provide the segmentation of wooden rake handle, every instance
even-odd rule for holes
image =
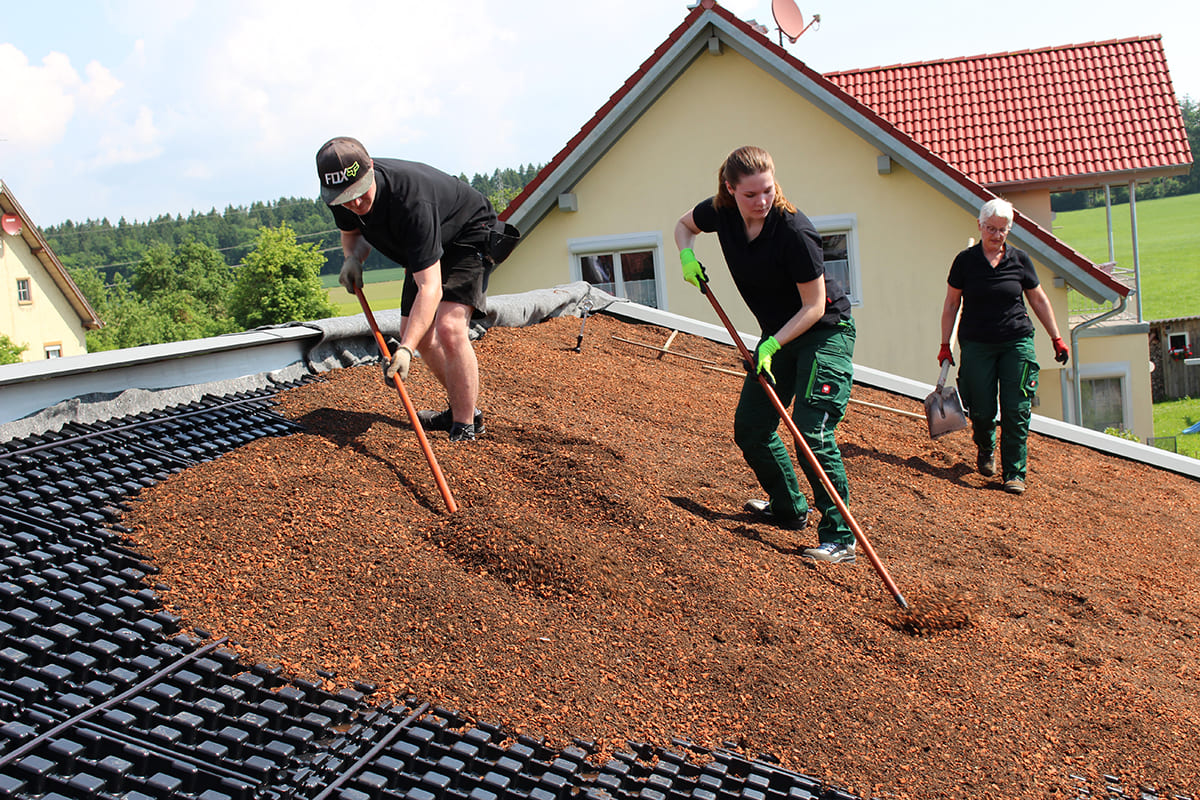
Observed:
[[[393,381],[409,419],[416,434],[442,496],[450,513],[456,512],[458,507],[417,416],[415,409],[398,374],[393,376]],[[355,292],[385,362],[391,362],[391,353],[379,328],[361,287],[355,287]]]
[[[701,291],[709,300],[749,367],[756,375],[779,415],[793,436],[797,447],[819,478],[822,485],[852,530],[858,543],[867,555],[868,559],[897,603],[904,609],[908,609],[908,604],[859,525],[840,496],[792,419],[771,384],[763,374],[757,372],[753,356],[743,342],[705,281],[701,281]]]

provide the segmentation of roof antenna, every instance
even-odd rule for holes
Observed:
[[[789,42],[794,44],[803,33],[814,24],[820,24],[820,14],[813,15],[812,21],[805,27],[803,17],[794,0],[772,0],[772,12],[778,28],[780,45],[782,48],[784,35],[788,38]]]

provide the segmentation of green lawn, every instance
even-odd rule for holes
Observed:
[[[1200,224],[1200,193],[1145,201],[1136,203],[1143,319],[1150,320],[1200,315]],[[1105,208],[1101,207],[1058,213],[1053,224],[1054,234],[1096,263],[1109,262],[1109,256]],[[1114,248],[1116,261],[1119,267],[1133,268],[1130,209],[1127,204],[1112,206]]]
[[[1176,450],[1179,454],[1200,459],[1200,434],[1181,434],[1183,430],[1200,420],[1200,399],[1184,398],[1183,399],[1163,402],[1154,405],[1154,426],[1156,438],[1176,436]]]
[[[365,270],[364,275],[364,294],[373,312],[399,308],[404,274],[403,268],[394,268]],[[336,274],[321,275],[322,285],[328,290],[330,302],[336,307],[338,316],[349,316],[360,313],[362,309],[357,299],[342,288]]]

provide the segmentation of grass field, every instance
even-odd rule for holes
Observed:
[[[1200,420],[1200,399],[1185,398],[1178,400],[1162,402],[1154,405],[1154,422],[1155,436],[1158,438],[1176,436],[1176,450],[1179,454],[1200,459],[1200,434],[1181,434],[1183,430]]]
[[[404,274],[404,270],[400,267],[387,269],[372,269],[364,272],[364,294],[373,312],[399,308]],[[336,274],[321,276],[322,284],[328,291],[330,301],[336,308],[339,316],[350,316],[361,313],[361,307],[357,299],[345,291],[340,285]]]
[[[1143,319],[1151,320],[1200,315],[1200,209],[1200,193],[1145,201],[1136,203]],[[1101,207],[1058,213],[1053,224],[1054,234],[1096,263],[1106,263],[1109,257],[1105,208]],[[1133,267],[1130,211],[1128,204],[1112,206],[1114,248],[1116,261],[1120,267]]]

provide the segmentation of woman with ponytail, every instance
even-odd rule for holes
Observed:
[[[834,434],[849,402],[853,375],[852,357],[856,333],[844,287],[825,274],[821,239],[811,221],[787,200],[775,179],[775,165],[768,151],[749,145],[731,152],[718,171],[717,193],[683,214],[674,230],[685,280],[699,288],[708,279],[692,248],[700,232],[716,232],[732,280],[762,329],[753,368],[768,377],[785,407],[793,403],[792,418],[843,501],[848,502],[848,480]],[[803,529],[811,510],[798,482],[789,453],[777,431],[779,421],[774,405],[755,375],[746,375],[734,419],[734,439],[769,499],[749,499],[745,509],[783,528]],[[818,546],[802,550],[804,558],[851,565],[855,560],[854,534],[806,460],[801,461],[821,519],[817,527]]]

